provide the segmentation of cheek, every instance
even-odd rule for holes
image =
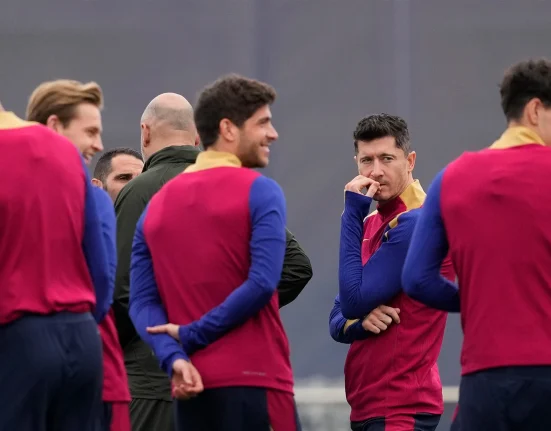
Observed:
[[[358,171],[360,175],[368,177],[371,174],[372,170],[369,166],[363,164],[359,164],[358,167]]]

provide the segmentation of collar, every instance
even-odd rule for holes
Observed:
[[[26,127],[38,124],[35,122],[29,122],[21,119],[11,111],[0,111],[0,130],[5,129],[12,129]]]
[[[194,172],[202,170],[220,167],[234,167],[238,168],[242,166],[241,162],[237,156],[231,153],[223,152],[212,150],[207,150],[199,154],[197,158],[196,163],[188,167],[184,172]]]
[[[492,149],[505,149],[524,145],[533,144],[545,145],[543,141],[537,133],[528,128],[521,126],[517,127],[511,127],[505,130],[505,131],[498,140],[493,143],[489,148]]]
[[[199,148],[191,145],[174,145],[162,149],[153,154],[146,162],[144,166],[142,173],[156,166],[171,163],[186,163],[191,164],[195,162],[200,152]]]
[[[378,204],[377,209],[378,213],[384,218],[395,215],[394,214],[398,211],[402,212],[421,207],[425,199],[426,195],[419,181],[420,180],[414,180],[399,196],[383,204],[384,205]]]

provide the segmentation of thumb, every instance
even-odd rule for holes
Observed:
[[[182,375],[184,382],[188,385],[192,385],[193,383],[193,378],[190,367],[189,366],[185,366],[182,371]]]

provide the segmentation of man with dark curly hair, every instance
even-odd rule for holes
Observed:
[[[177,430],[232,431],[296,431],[300,429],[293,394],[293,381],[287,337],[280,318],[277,287],[281,277],[286,245],[286,212],[284,195],[278,184],[252,168],[264,168],[269,162],[270,151],[278,135],[273,125],[270,107],[276,97],[274,89],[265,83],[235,75],[220,78],[202,91],[195,108],[195,123],[205,150],[185,172],[168,183],[154,196],[138,222],[133,244],[130,277],[130,315],[138,333],[153,349],[163,368],[172,378]]]

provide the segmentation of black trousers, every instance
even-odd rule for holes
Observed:
[[[65,312],[46,316],[31,315],[23,317],[12,323],[0,326],[0,431],[94,431],[98,415],[102,415],[102,347],[97,325],[90,313],[78,314]]]
[[[207,389],[196,397],[189,400],[178,400],[174,401],[175,413],[176,431],[300,431],[301,429],[294,398],[292,394],[264,388],[252,387],[229,387],[225,388]]]
[[[374,418],[361,422],[352,422],[351,427],[352,431],[435,431],[440,421],[440,415],[424,414],[418,414],[411,416],[398,416],[391,418],[386,418],[382,417]]]
[[[130,404],[130,418],[132,427],[132,431],[174,431],[174,421],[173,402],[169,401],[150,399],[143,399],[133,398]]]
[[[551,431],[551,366],[531,367],[506,367],[487,370],[463,376],[461,380],[458,415],[453,429],[459,431]]]

